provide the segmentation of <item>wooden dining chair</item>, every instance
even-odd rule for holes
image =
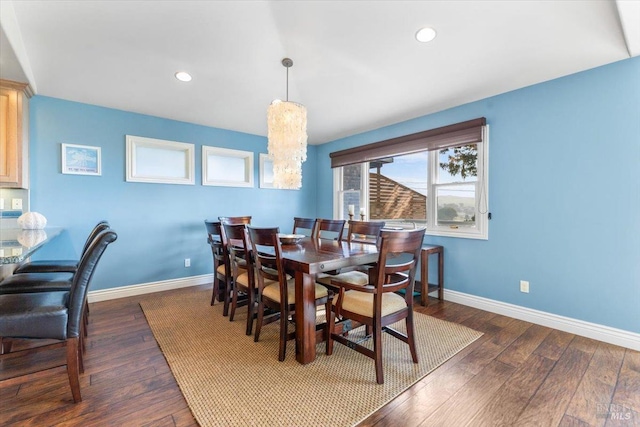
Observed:
[[[415,342],[413,316],[413,293],[416,271],[425,230],[417,229],[406,231],[381,231],[378,261],[375,275],[367,285],[356,285],[332,279],[332,285],[339,288],[338,295],[334,300],[328,317],[329,331],[327,345],[327,354],[332,355],[334,340],[375,360],[376,380],[378,384],[384,384],[382,360],[382,330],[408,344],[413,362],[418,364],[418,357]],[[338,333],[334,332],[336,315],[343,319],[349,319],[365,325],[367,335],[373,334],[373,350],[344,336],[349,330]],[[388,326],[405,318],[406,334]],[[399,291],[405,293],[400,296]]]
[[[248,230],[254,256],[258,293],[257,323],[253,341],[258,342],[263,325],[280,320],[279,352],[278,361],[284,361],[286,354],[286,341],[295,338],[295,331],[289,332],[288,328],[289,318],[293,319],[295,310],[295,279],[287,275],[284,268],[282,253],[282,246],[278,237],[279,228],[258,228],[249,226]],[[315,307],[325,305],[325,309],[329,314],[333,294],[323,285],[315,284]],[[269,315],[265,316],[265,308],[273,310]],[[328,329],[324,332],[328,335]]]
[[[231,296],[231,304],[229,314],[229,320],[233,321],[237,307],[247,305],[246,335],[251,335],[255,313],[255,307],[257,299],[257,289],[255,285],[255,279],[254,270],[251,252],[251,245],[249,242],[246,228],[246,224],[232,224],[224,223],[222,226],[223,230],[223,234],[228,243],[229,256],[231,268],[231,275],[230,286],[227,287],[227,291]],[[240,292],[247,297],[244,299],[239,298]]]
[[[310,236],[313,234],[316,222],[316,218],[310,218],[294,217],[294,223],[292,231],[292,234],[304,234]]]
[[[211,305],[214,305],[216,299],[224,303],[223,310],[223,315],[228,316],[229,300],[228,293],[226,292],[227,284],[231,279],[231,273],[228,267],[228,255],[222,241],[221,221],[212,221],[206,220],[204,221],[207,232],[207,242],[211,247],[213,262],[213,287],[212,292]]]
[[[352,242],[365,244],[378,245],[380,234],[386,222],[382,221],[360,221],[350,220],[347,233],[347,243],[351,244]],[[326,274],[318,277],[317,281],[323,285],[331,287],[331,281],[336,280],[353,284],[365,285],[369,283],[369,269],[372,265],[365,265],[363,266],[356,266],[352,268],[344,268],[333,274]]]
[[[315,227],[313,232],[312,237],[316,239],[321,238],[332,238],[336,240],[341,241],[343,237],[344,230],[346,222],[345,220],[323,219],[316,219]]]
[[[224,233],[223,227],[221,230],[221,238],[225,260],[226,271],[228,272],[229,281],[226,287],[226,295],[225,305],[223,309],[223,315],[227,317],[232,297],[228,290],[233,288],[233,279],[230,256],[230,252],[228,248],[228,243]],[[219,216],[218,219],[222,224],[250,224],[253,216]],[[246,301],[246,296],[243,292],[241,295],[238,295],[238,304],[243,306]]]

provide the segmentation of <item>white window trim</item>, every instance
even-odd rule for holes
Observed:
[[[453,230],[448,226],[440,226],[436,225],[435,221],[437,217],[437,205],[435,195],[437,186],[448,185],[452,184],[440,184],[436,183],[438,168],[438,156],[430,156],[430,161],[429,194],[434,196],[427,198],[427,229],[426,234],[430,235],[439,236],[464,238],[488,240],[488,208],[489,204],[488,187],[488,157],[489,143],[488,124],[483,128],[483,142],[478,145],[478,177],[475,183],[476,199],[476,227],[472,228],[461,228]]]
[[[489,188],[488,182],[489,155],[489,126],[485,125],[483,131],[483,142],[478,144],[478,168],[479,174],[476,184],[476,222],[477,226],[473,228],[461,228],[454,230],[447,226],[437,226],[435,223],[437,207],[436,199],[430,195],[435,194],[435,188],[441,184],[436,184],[436,176],[438,165],[438,155],[430,156],[429,197],[427,197],[427,206],[428,218],[426,228],[426,235],[462,238],[488,240]],[[333,177],[334,210],[333,214],[334,218],[341,218],[344,211],[342,192],[343,167],[334,168]],[[360,200],[368,200],[369,174],[368,163],[362,163],[362,176],[360,194]],[[412,228],[416,228],[417,224],[399,221],[395,223],[388,221],[391,225]],[[365,208],[365,219],[369,219],[368,203],[361,203]],[[432,152],[437,153],[439,149]]]

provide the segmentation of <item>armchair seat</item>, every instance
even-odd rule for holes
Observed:
[[[48,292],[69,291],[72,285],[74,273],[56,273],[50,272],[34,273],[26,273],[14,274],[6,278],[0,282],[0,294],[14,294],[21,293]]]
[[[343,294],[342,305],[342,309],[354,313],[364,316],[373,316],[374,295],[357,291],[347,291]],[[381,316],[383,317],[406,308],[407,306],[404,296],[393,293],[385,293],[382,295]],[[333,304],[336,305],[337,301],[336,299]]]
[[[280,303],[280,291],[279,282],[274,280],[265,279],[265,286],[262,295],[276,302]],[[287,297],[288,301],[295,301],[295,279],[293,278],[287,281]],[[315,299],[324,298],[328,296],[328,289],[320,284],[315,284]]]
[[[331,286],[331,281],[335,280],[352,284],[357,285],[361,285],[363,286],[369,283],[369,274],[362,271],[355,270],[351,270],[340,273],[336,275],[326,275],[322,277],[317,278],[316,281],[326,286]]]

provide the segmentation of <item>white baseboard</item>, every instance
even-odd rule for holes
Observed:
[[[481,297],[445,289],[444,294],[445,300],[522,320],[616,345],[640,351],[640,334],[609,327],[506,303]],[[206,284],[211,284],[213,279],[212,274],[195,276],[101,290],[90,291],[88,295],[89,303],[97,302],[169,290]]]
[[[640,352],[640,334],[566,317],[481,297],[445,289],[444,294],[445,300],[503,315],[563,331],[635,350]]]
[[[103,301],[133,296],[163,291],[212,283],[213,278],[212,274],[207,274],[203,275],[187,277],[147,283],[120,287],[102,290],[88,291],[88,300],[90,303]]]

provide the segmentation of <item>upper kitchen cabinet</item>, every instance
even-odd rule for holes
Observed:
[[[0,187],[13,188],[28,188],[28,99],[31,95],[29,84],[0,79]]]

